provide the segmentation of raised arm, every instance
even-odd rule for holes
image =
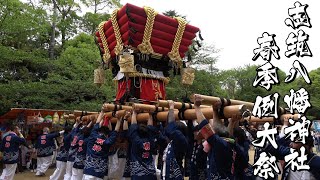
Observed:
[[[289,127],[289,118],[288,117],[284,117],[283,124],[282,129],[281,127],[281,132],[279,133],[279,137],[282,138],[285,136],[285,128]]]
[[[194,95],[195,103],[194,101],[196,114],[197,118],[197,123],[198,121],[199,125],[200,132],[205,139],[207,139],[212,136],[215,132],[213,126],[214,123],[208,123],[210,122],[206,119],[201,111],[200,107],[202,100],[201,96],[197,94]],[[218,120],[219,120],[218,114],[217,111],[218,107],[222,104],[218,102],[216,102],[212,105],[213,109],[213,121]]]
[[[233,115],[232,117],[228,119],[229,122],[228,127],[228,131],[231,137],[232,136],[233,136],[234,129],[238,123],[239,121],[239,116],[237,115]]]
[[[169,107],[168,118],[168,123],[174,122],[175,121],[174,110],[174,102],[172,100],[168,100]]]
[[[16,140],[14,140],[20,144],[24,145],[24,146],[28,147],[26,143],[26,141],[21,132],[19,128],[17,135],[18,136]]]
[[[80,122],[78,119],[77,119],[74,125],[73,124],[73,129],[77,128],[79,126]]]
[[[125,115],[123,118],[123,128],[124,132],[126,130],[128,130],[128,120],[130,117],[132,113],[130,112],[132,111],[127,111],[126,110]]]
[[[131,124],[137,124],[137,119],[136,118],[137,114],[136,109],[133,109],[133,110],[131,118]]]
[[[149,116],[147,124],[148,126],[150,126],[148,125],[153,126],[153,118],[151,113],[149,113]]]
[[[103,103],[103,107],[102,105],[101,110],[96,121],[96,124],[99,124],[100,128],[102,126],[104,114],[105,113],[104,108],[105,110],[104,106],[105,106]]]
[[[89,128],[93,125],[93,121],[90,121],[87,125],[88,129]]]
[[[123,128],[124,132],[126,130],[128,130],[128,120],[126,119],[124,119],[123,124]]]
[[[200,106],[203,99],[202,99],[200,95],[196,94],[194,96],[194,105],[196,116],[197,117],[196,122],[199,124],[204,120],[206,119],[201,110]]]
[[[119,132],[121,124],[121,119],[119,118],[118,117],[117,122],[115,127],[115,131],[118,132]],[[112,122],[108,123],[111,124],[111,123]]]

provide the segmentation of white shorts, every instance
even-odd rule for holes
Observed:
[[[96,177],[95,177],[91,175],[84,174],[83,177],[83,179],[81,180],[103,180],[103,179]]]

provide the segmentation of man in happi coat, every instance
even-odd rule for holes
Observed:
[[[152,154],[152,150],[156,148],[154,138],[155,140],[155,135],[153,127],[153,121],[151,115],[149,117],[147,126],[144,124],[138,124],[136,119],[137,113],[134,109],[131,119],[131,125],[129,128],[129,138],[131,139],[132,143],[130,155],[131,161],[130,159],[131,169],[131,180],[155,180],[157,179],[156,175],[156,171]]]
[[[227,180],[235,178],[235,163],[245,163],[243,162],[236,162],[237,156],[244,157],[243,152],[242,153],[236,149],[236,145],[235,140],[229,138],[229,134],[226,127],[223,125],[218,116],[217,111],[219,105],[217,104],[213,105],[213,120],[209,122],[204,116],[200,108],[201,102],[202,100],[200,95],[194,94],[195,104],[195,108],[197,119],[198,124],[199,122],[199,129],[201,134],[206,141],[203,143],[204,149],[208,153],[207,168],[207,180],[218,179],[223,179]]]
[[[102,107],[102,109],[92,130],[88,140],[87,149],[87,153],[85,162],[84,167],[84,171],[83,180],[101,180],[103,179],[107,169],[108,163],[108,153],[111,146],[111,145],[115,143],[117,135],[119,131],[120,127],[120,119],[118,119],[115,129],[115,130],[109,133],[109,128],[106,126],[102,126],[103,122],[104,111],[105,107]]]
[[[54,172],[50,177],[50,180],[57,180],[62,179],[66,171],[66,167],[68,155],[69,150],[71,141],[71,134],[70,132],[72,128],[69,126],[68,126],[64,128],[63,141],[60,147],[60,149],[57,155],[56,160],[56,168]]]
[[[13,180],[17,166],[18,159],[19,155],[19,146],[26,143],[26,142],[17,126],[11,126],[9,131],[6,134],[2,140],[0,151],[3,152],[3,161],[5,168],[4,168],[1,176],[0,177],[1,180]]]
[[[66,167],[66,173],[64,176],[64,180],[70,180],[72,175],[72,170],[76,154],[78,150],[78,139],[80,135],[80,131],[82,127],[82,123],[80,123],[81,119],[77,119],[75,124],[74,124],[73,128],[71,132],[71,136],[70,147],[68,153],[68,155]]]
[[[306,157],[304,164],[309,166],[308,170],[304,169],[298,170],[293,171],[290,165],[287,164],[293,161],[285,162],[284,171],[282,174],[282,180],[300,180],[304,179],[309,180],[320,180],[320,157],[311,151],[314,145],[314,140],[310,133],[305,139],[305,144],[297,140],[292,141],[294,142],[289,142],[285,135],[284,130],[286,128],[289,126],[288,118],[284,118],[284,124],[277,140],[278,148],[276,149],[269,143],[264,150],[268,152],[274,156],[279,160],[284,160],[284,157],[294,153],[290,150],[292,149],[301,153],[302,149],[304,149]],[[300,158],[300,156],[297,157]]]
[[[87,126],[81,129],[81,132],[78,138],[78,142],[77,140],[78,145],[78,149],[76,153],[75,159],[72,170],[72,175],[71,180],[82,180],[83,176],[83,174],[84,162],[86,158],[87,146],[89,138],[91,132],[91,128],[92,122],[90,122]]]
[[[55,133],[51,133],[49,134],[50,131],[48,127],[44,127],[46,128],[43,128],[43,134],[39,136],[36,143],[37,157],[37,165],[36,176],[43,176],[46,174],[45,173],[51,164],[52,162],[53,156],[53,152],[56,147],[55,146],[55,139],[64,133],[64,131],[62,131]]]
[[[182,180],[183,178],[183,168],[182,163],[188,148],[188,142],[186,137],[187,135],[187,127],[184,123],[180,122],[175,122],[174,111],[174,103],[172,100],[168,100],[169,106],[168,120],[168,124],[165,130],[165,134],[168,138],[170,141],[163,153],[163,161],[162,178],[166,180]]]
[[[192,139],[192,141],[190,145],[192,149],[192,153],[190,162],[190,175],[189,179],[192,180],[203,180],[207,179],[206,176],[207,175],[206,170],[207,153],[203,150],[202,140],[199,135],[198,127],[198,123],[194,120],[191,122],[190,120],[188,123],[188,131],[189,135]]]

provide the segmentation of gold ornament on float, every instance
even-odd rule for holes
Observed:
[[[125,73],[129,73],[136,72],[134,65],[134,55],[133,55],[128,52],[124,52],[123,55],[120,55],[119,63],[118,63],[120,67],[120,72]]]
[[[182,76],[181,83],[184,85],[192,85],[195,77],[195,70],[192,68],[183,68],[182,71]]]
[[[94,70],[94,84],[98,85],[99,86],[100,86],[105,83],[105,72],[103,68],[101,67],[100,67]]]

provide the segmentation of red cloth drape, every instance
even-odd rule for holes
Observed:
[[[127,81],[118,81],[116,96],[116,100],[120,100],[121,97],[126,93]],[[130,91],[131,83],[131,79],[129,79],[128,82],[128,87]]]
[[[166,99],[165,85],[164,84],[162,81],[155,79],[142,79],[141,84],[140,95],[140,99],[145,99],[151,101],[155,101],[161,99]]]
[[[151,101],[155,101],[160,99],[162,100],[166,99],[166,96],[165,85],[161,80],[155,79],[148,79],[144,78],[140,79],[140,81],[141,86],[138,88],[134,87],[136,92],[138,92],[139,97],[137,97],[135,98]],[[117,91],[116,95],[116,99],[117,101],[121,99],[126,92],[126,81],[118,81]],[[132,91],[131,86],[132,79],[129,79],[128,82],[129,91]],[[131,95],[133,95],[132,92]]]

